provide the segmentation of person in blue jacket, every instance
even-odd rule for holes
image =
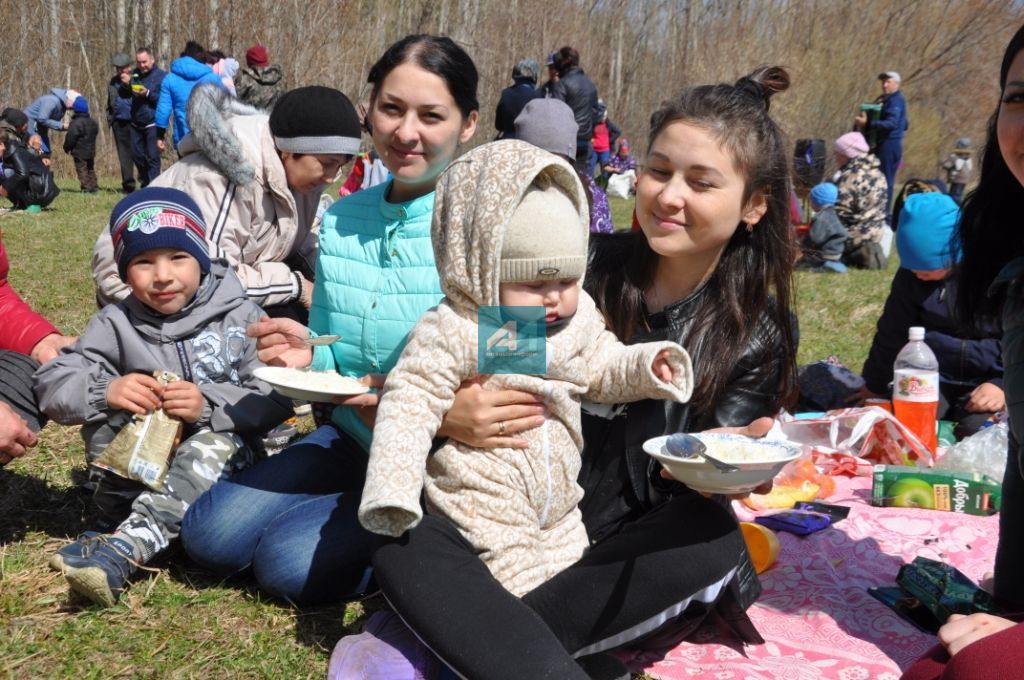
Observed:
[[[37,98],[24,110],[28,120],[29,147],[37,150],[44,159],[49,159],[51,148],[48,136],[50,130],[62,132],[66,131],[69,124],[63,121],[65,113],[70,109],[80,93],[73,89],[54,87],[47,93]]]
[[[156,108],[155,122],[158,139],[158,146],[162,151],[167,147],[164,138],[172,113],[174,118],[173,137],[173,144],[176,150],[179,142],[189,131],[187,120],[187,104],[189,96],[197,84],[210,83],[223,87],[222,79],[205,63],[206,53],[202,46],[193,41],[188,41],[180,57],[171,63],[170,72],[164,80],[159,101]]]
[[[260,359],[270,364],[337,372],[350,377],[364,376],[376,387],[383,387],[383,376],[394,367],[417,320],[443,298],[431,241],[431,223],[437,179],[475,132],[478,118],[478,73],[469,55],[449,38],[412,34],[392,45],[371,69],[367,80],[372,86],[366,123],[380,158],[392,175],[389,181],[342,198],[323,216],[308,328],[289,318],[264,318],[246,330],[257,339]],[[191,506],[182,525],[183,546],[195,562],[224,575],[250,569],[263,590],[292,602],[308,604],[331,602],[365,592],[376,537],[360,525],[356,514],[364,482],[378,394],[365,394],[338,401],[327,423],[306,438],[231,479],[217,483]],[[314,349],[298,340],[312,334],[340,335],[338,342]]]
[[[909,126],[906,101],[903,95],[899,90],[901,85],[901,75],[895,71],[886,71],[878,75],[883,93],[875,102],[883,105],[878,120],[868,120],[866,112],[859,114],[855,120],[856,126],[864,131],[873,130],[876,134],[876,145],[873,153],[879,158],[882,172],[885,175],[888,189],[887,210],[891,210],[895,183],[895,176],[902,160],[904,135]]]
[[[132,130],[131,137],[134,160],[139,171],[141,188],[147,186],[161,173],[161,158],[155,123],[155,111],[162,92],[162,84],[167,73],[156,66],[152,50],[147,47],[139,47],[136,54],[136,67],[132,73],[129,86],[132,92],[131,115]]]
[[[906,200],[900,215],[900,227],[895,236],[901,265],[894,277],[863,371],[867,391],[873,396],[888,396],[896,355],[907,341],[910,326],[923,326],[926,330],[925,341],[939,361],[940,383],[939,417],[958,422],[955,432],[958,439],[973,434],[994,413],[1004,408],[1001,326],[996,319],[986,319],[973,331],[964,331],[954,316],[957,286],[948,274],[958,258],[958,246],[952,242],[960,212],[957,203],[948,195],[936,192],[913,194]]]

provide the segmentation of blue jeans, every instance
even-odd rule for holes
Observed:
[[[250,568],[261,588],[274,595],[298,604],[330,603],[361,593],[369,576],[370,554],[378,538],[361,527],[356,517],[366,473],[367,453],[353,440],[327,424],[288,449],[214,485],[189,508],[180,527],[183,546],[191,558],[205,568],[227,577]]]
[[[589,159],[588,176],[593,178],[595,174],[595,169],[600,168],[600,176],[607,179],[607,174],[604,169],[604,165],[609,161],[611,154],[607,149],[606,151],[593,151],[590,155]]]

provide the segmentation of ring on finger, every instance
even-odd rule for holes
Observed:
[[[498,424],[498,435],[500,436],[504,436],[506,432],[506,426],[504,421],[499,421]]]

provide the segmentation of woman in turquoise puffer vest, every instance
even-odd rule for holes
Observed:
[[[247,330],[259,339],[260,359],[272,364],[335,371],[382,387],[384,375],[394,366],[417,319],[443,298],[429,238],[436,180],[476,130],[478,74],[469,55],[449,39],[420,35],[407,37],[391,46],[372,68],[368,78],[373,87],[366,121],[376,149],[393,180],[341,199],[324,215],[309,329],[289,319],[265,319]],[[373,393],[344,400],[333,410],[332,421],[302,441],[233,478],[217,483],[190,508],[182,527],[182,540],[192,559],[217,572],[231,574],[251,567],[262,588],[295,603],[331,602],[366,590],[373,537],[359,525],[356,513],[364,480],[377,394]],[[311,333],[341,335],[340,342],[313,350],[293,336],[305,337]]]

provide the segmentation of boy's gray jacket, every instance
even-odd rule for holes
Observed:
[[[317,239],[313,224],[322,190],[296,193],[289,188],[284,167],[274,144],[267,115],[232,98],[222,88],[212,85],[197,85],[189,101],[190,134],[181,140],[179,151],[183,157],[154,180],[151,186],[172,187],[183,191],[195,200],[206,222],[206,238],[211,258],[224,257],[234,268],[249,298],[262,306],[286,304],[302,298],[301,272],[291,267],[299,258],[314,263]],[[118,275],[108,228],[103,228],[93,250],[93,276],[99,298],[105,305],[127,297],[129,291]]]
[[[359,514],[360,523],[372,532],[398,536],[421,521],[421,493],[425,490],[428,510],[452,519],[498,579],[512,594],[521,595],[576,561],[588,543],[578,506],[583,492],[577,482],[582,444],[580,398],[615,404],[649,398],[687,401],[693,386],[689,355],[676,343],[660,342],[623,346],[607,328],[591,297],[581,291],[577,312],[561,331],[546,337],[547,371],[542,375],[486,375],[482,384],[487,390],[517,389],[543,396],[547,411],[545,424],[516,436],[529,442],[528,449],[475,449],[451,440],[428,458],[434,436],[462,381],[479,375],[477,308],[498,305],[500,254],[508,221],[529,186],[556,185],[574,200],[579,217],[576,223],[550,226],[589,232],[589,217],[583,188],[574,170],[562,159],[519,140],[503,140],[478,147],[452,163],[439,181],[432,224],[432,242],[445,299],[418,321],[395,368],[389,373],[379,405]],[[665,351],[676,373],[673,383],[660,382],[650,367],[659,351]]]
[[[77,342],[38,370],[33,378],[40,408],[51,418],[62,424],[96,423],[110,419],[116,413],[107,406],[106,393],[111,380],[135,372],[150,375],[157,370],[169,370],[198,386],[206,401],[195,430],[208,428],[216,432],[234,432],[244,435],[264,432],[292,415],[291,401],[273,392],[268,384],[253,377],[253,369],[263,365],[256,356],[255,340],[245,335],[245,327],[263,314],[261,309],[246,298],[236,276],[223,261],[214,261],[210,273],[205,276],[194,299],[180,311],[170,316],[158,315],[133,296],[103,309],[92,318]]]

